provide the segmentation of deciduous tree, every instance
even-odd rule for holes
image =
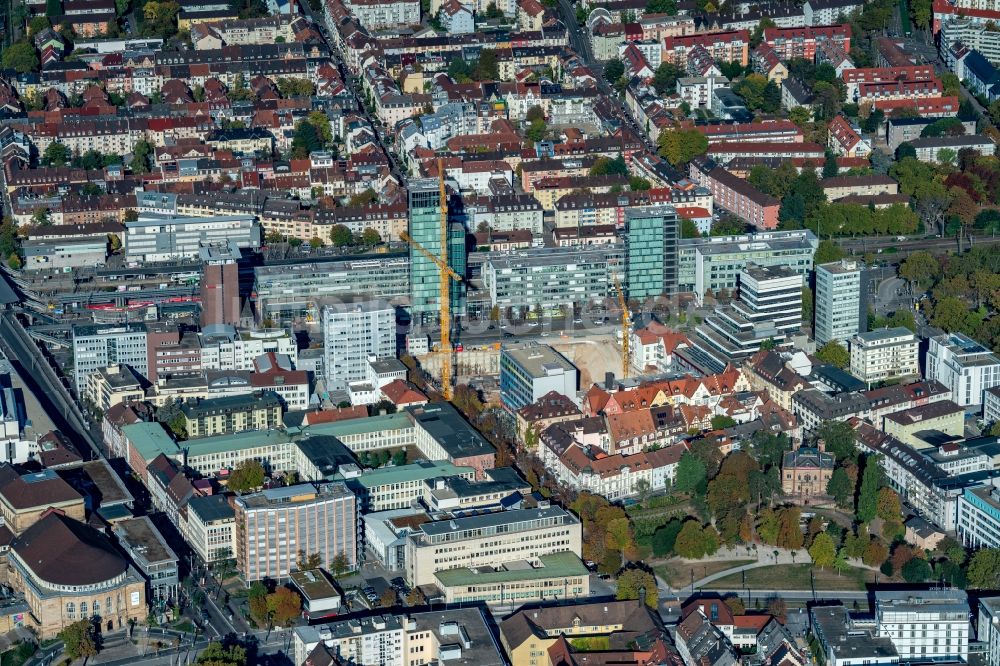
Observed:
[[[279,586],[275,591],[267,596],[267,607],[275,625],[280,626],[290,626],[299,616],[301,612],[301,598],[298,593],[284,586]]]
[[[654,576],[644,569],[630,567],[622,572],[617,579],[617,586],[616,599],[621,600],[640,599],[640,591],[644,594],[645,604],[652,609],[658,608],[658,588]]]
[[[259,461],[252,459],[248,459],[238,463],[231,473],[227,482],[227,488],[233,492],[240,493],[252,491],[260,488],[263,486],[266,476],[265,470]]]
[[[822,569],[833,565],[836,555],[836,549],[832,539],[826,532],[816,535],[809,549],[809,553],[813,560],[814,564]]]

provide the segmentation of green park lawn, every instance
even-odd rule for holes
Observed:
[[[864,590],[866,583],[874,582],[875,572],[853,567],[841,574],[831,568],[823,570],[813,569],[811,564],[798,564],[794,565],[772,565],[749,570],[745,572],[745,586],[751,589],[764,590],[807,590],[811,589],[810,570],[812,570],[816,590]],[[709,587],[716,589],[740,589],[744,584],[743,576],[737,573],[712,582]]]
[[[752,563],[754,560],[709,561],[703,562],[696,561],[689,562],[676,558],[672,558],[654,566],[654,571],[673,588],[681,588],[691,583],[692,572],[696,581],[706,576],[732,568]]]

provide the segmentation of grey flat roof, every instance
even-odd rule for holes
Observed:
[[[861,341],[869,343],[897,337],[910,336],[916,335],[912,331],[904,327],[895,327],[891,328],[879,329],[855,334]]]
[[[225,496],[221,495],[214,495],[210,496],[197,496],[190,499],[188,505],[189,511],[194,511],[202,521],[206,523],[234,518],[235,512]]]
[[[535,378],[547,377],[550,369],[561,370],[567,372],[576,370],[575,366],[561,354],[550,346],[533,343],[518,343],[504,346],[502,352],[511,358],[530,375]]]
[[[431,522],[421,525],[421,530],[428,535],[437,535],[491,527],[532,520],[550,518],[572,518],[572,515],[556,505],[544,508],[525,509],[495,512],[479,515]]]
[[[496,449],[463,418],[454,407],[447,403],[431,403],[421,406],[409,407],[405,410],[417,425],[422,428],[454,459],[490,454],[495,454]]]

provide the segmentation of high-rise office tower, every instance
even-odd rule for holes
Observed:
[[[679,220],[675,209],[670,206],[643,206],[625,210],[625,277],[623,286],[629,299],[643,300],[676,293],[678,280],[678,254]]]
[[[439,180],[432,178],[411,180],[409,184],[409,233],[411,238],[436,257],[442,257],[441,214]],[[438,266],[415,247],[410,246],[410,311],[415,320],[434,320],[438,313],[440,293],[440,275]],[[448,240],[447,255],[448,263],[453,271],[464,278],[466,265],[465,229],[460,223],[448,220]],[[464,306],[464,282],[452,280],[450,287],[451,316],[461,314]]]

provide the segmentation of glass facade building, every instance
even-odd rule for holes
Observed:
[[[625,278],[623,286],[629,299],[643,300],[676,293],[678,281],[678,253],[679,225],[676,210],[670,206],[651,206],[626,209],[625,214]]]
[[[431,178],[413,180],[409,184],[409,235],[430,253],[438,257],[442,256],[440,220],[440,193],[438,180]],[[437,316],[440,291],[440,276],[438,266],[416,248],[410,247],[410,296],[411,314],[415,319],[432,320]],[[466,262],[465,229],[461,223],[450,219],[448,223],[448,243],[447,254],[449,266],[460,276],[465,276]],[[463,282],[451,281],[451,311],[453,316],[464,314],[464,278]]]

